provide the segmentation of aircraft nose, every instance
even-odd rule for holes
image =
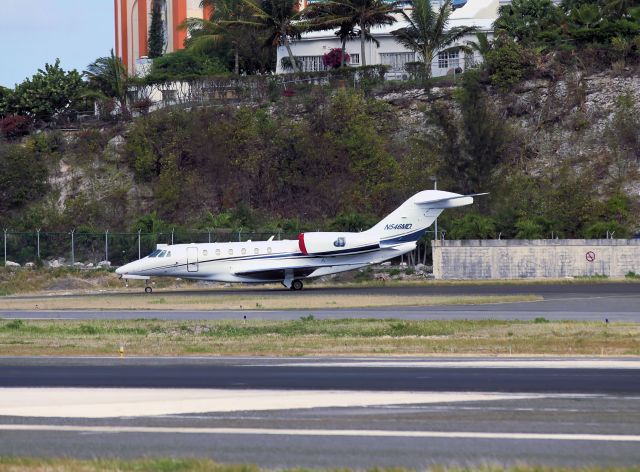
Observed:
[[[126,266],[123,266],[119,267],[115,270],[116,274],[122,275],[124,272],[124,267]]]

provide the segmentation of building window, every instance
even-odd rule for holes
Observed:
[[[350,64],[360,64],[359,55],[360,54],[355,53],[354,54],[350,54]]]
[[[399,52],[395,53],[380,53],[380,60],[381,64],[390,66],[390,70],[393,72],[405,72],[405,63],[415,61],[415,54],[412,52]]]
[[[309,72],[324,71],[328,69],[323,62],[323,56],[322,55],[318,56],[296,56],[297,61],[301,64],[301,70],[304,72]]]
[[[448,50],[438,53],[438,68],[442,69],[446,69],[455,68],[459,67],[459,50]]]

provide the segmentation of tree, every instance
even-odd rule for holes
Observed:
[[[340,48],[334,48],[327,53],[323,55],[323,64],[327,67],[334,69],[338,68],[343,66],[350,61],[350,56],[344,52],[344,50]]]
[[[93,63],[89,64],[85,72],[88,82],[90,88],[97,97],[114,99],[119,102],[121,113],[128,114],[127,101],[127,91],[129,80],[126,69],[120,58],[116,57],[112,48],[110,56],[97,58]]]
[[[346,47],[346,41],[358,36],[355,30],[357,24],[357,20],[355,16],[349,14],[349,8],[342,2],[325,1],[310,4],[302,13],[303,18],[305,22],[305,30],[312,31],[321,31],[334,28],[339,28],[334,32],[339,38],[341,42],[341,51],[340,66],[344,67],[345,63]]]
[[[437,11],[434,11],[430,0],[413,0],[413,8],[408,15],[403,9],[402,14],[410,25],[391,32],[400,44],[413,51],[420,54],[424,63],[424,77],[428,80],[431,76],[431,65],[436,53],[448,47],[466,35],[475,31],[476,27],[465,26],[446,29],[452,10],[452,0],[445,0]]]
[[[165,37],[164,24],[162,18],[162,12],[164,5],[164,0],[152,0],[151,10],[152,10],[148,42],[149,46],[148,55],[149,58],[155,58],[160,57],[164,53],[165,41]]]
[[[28,152],[23,146],[7,144],[0,144],[0,215],[6,215],[9,211],[20,207],[42,195],[46,189],[47,169],[39,157],[32,152]]]
[[[80,100],[85,85],[82,80],[81,74],[74,70],[66,72],[60,67],[60,60],[56,59],[55,65],[47,64],[29,79],[16,86],[15,90],[7,98],[6,113],[14,113],[28,116],[36,120],[47,121],[71,107]]]
[[[254,27],[266,33],[266,37],[265,46],[279,46],[284,45],[287,51],[294,72],[300,72],[299,68],[291,50],[290,43],[290,39],[300,39],[302,31],[302,26],[299,22],[301,15],[297,10],[298,4],[297,0],[264,0],[260,6],[254,3],[250,0],[241,0],[247,6],[251,13],[251,19],[241,19],[223,22],[229,27],[240,26],[247,26]]]
[[[188,18],[183,25],[190,33],[190,38],[187,43],[187,48],[199,53],[203,53],[212,46],[216,46],[226,41],[230,44],[233,51],[234,61],[234,71],[235,75],[240,75],[240,46],[243,40],[247,35],[247,29],[245,25],[233,24],[240,21],[250,21],[252,12],[243,0],[201,0],[200,7],[209,8],[212,12],[208,19]]]
[[[149,73],[145,79],[150,82],[162,82],[170,80],[187,80],[197,77],[219,75],[228,73],[227,69],[220,62],[216,57],[212,58],[205,55],[196,53],[188,49],[166,54],[154,60]]]
[[[324,23],[327,26],[323,29],[329,29],[335,27],[340,27],[339,34],[346,41],[355,24],[361,29],[359,34],[361,43],[361,65],[366,66],[365,44],[367,40],[376,41],[370,33],[372,27],[383,25],[391,25],[397,21],[393,14],[399,11],[398,2],[388,2],[384,0],[327,0],[325,9],[326,15]],[[322,25],[322,20],[318,20],[316,25]]]
[[[496,233],[496,225],[495,220],[491,217],[481,215],[477,213],[468,213],[462,218],[457,219],[452,222],[451,230],[448,236],[454,239],[487,239],[495,237]]]
[[[493,25],[497,36],[503,31],[511,38],[525,45],[533,45],[544,43],[553,42],[560,27],[562,16],[559,8],[550,0],[514,0],[509,4],[504,5],[499,8],[499,15]]]

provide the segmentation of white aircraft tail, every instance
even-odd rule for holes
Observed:
[[[445,209],[468,205],[473,203],[473,197],[487,194],[485,193],[464,195],[438,190],[426,190],[416,194],[406,201],[399,207],[373,227],[365,233],[373,233],[379,236],[381,244],[395,244],[406,242],[417,241],[440,214]]]

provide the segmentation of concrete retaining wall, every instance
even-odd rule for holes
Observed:
[[[433,241],[433,268],[435,279],[506,279],[529,278],[560,278],[576,276],[586,276],[605,275],[609,277],[623,277],[630,272],[640,273],[640,239],[627,240],[615,239],[600,239],[594,240],[577,239],[573,240],[471,240]]]

